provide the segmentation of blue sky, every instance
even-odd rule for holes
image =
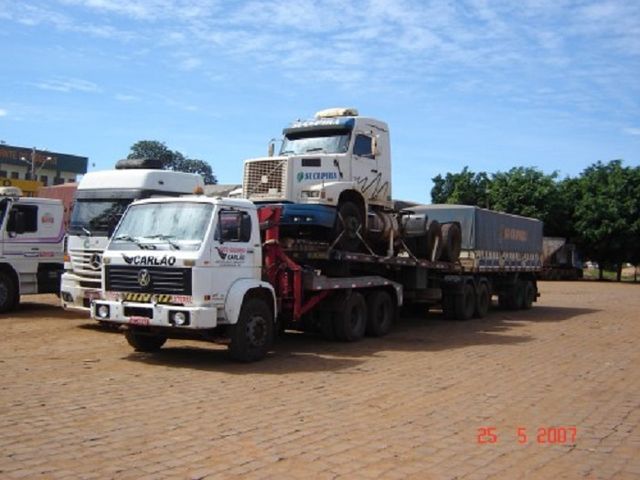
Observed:
[[[472,171],[503,171],[515,166],[535,166],[548,173],[558,169],[561,175],[576,175],[593,162],[622,158],[628,166],[640,164],[640,2],[539,0],[438,2],[401,0],[339,1],[98,0],[0,0],[0,141],[90,157],[91,169],[110,169],[138,139],[159,140],[188,156],[209,161],[221,183],[240,183],[243,159],[265,155],[268,141],[293,119],[311,117],[318,109],[347,105],[389,122],[392,138],[394,198],[428,201],[432,177],[469,166]]]

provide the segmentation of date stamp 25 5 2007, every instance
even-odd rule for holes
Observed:
[[[514,437],[518,444],[524,445],[534,441],[538,444],[559,445],[571,445],[576,443],[577,435],[577,428],[574,426],[551,426],[547,427],[539,427],[535,429],[535,433],[530,437],[526,427],[517,427]],[[478,444],[495,444],[499,442],[499,436],[498,429],[493,426],[482,426],[477,429],[476,440]]]

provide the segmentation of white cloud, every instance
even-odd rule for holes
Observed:
[[[623,129],[624,133],[635,136],[640,136],[640,128],[636,127],[629,127]]]
[[[0,108],[0,117],[4,117],[8,115],[8,111],[5,109]]]
[[[69,78],[57,78],[32,84],[41,89],[67,93],[77,91],[77,92],[92,93],[96,93],[100,91],[100,89],[98,85],[92,82],[86,80]]]

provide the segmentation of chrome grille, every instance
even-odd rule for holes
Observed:
[[[69,250],[69,254],[73,272],[77,275],[89,281],[97,282],[96,287],[100,287],[101,276],[102,250]],[[95,254],[100,257],[100,263],[96,268],[90,263]]]
[[[287,160],[280,159],[278,160],[260,160],[245,163],[243,186],[243,193],[246,198],[283,197],[286,187],[286,166]]]
[[[106,265],[105,269],[106,279],[106,290],[110,291],[127,292],[149,292],[167,294],[191,295],[192,291],[191,273],[191,269],[187,268],[145,267],[115,266]],[[149,273],[150,281],[148,285],[144,287],[140,285],[139,279],[139,272],[144,269]]]

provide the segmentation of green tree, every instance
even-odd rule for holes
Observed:
[[[599,276],[602,280],[604,266],[612,266],[616,268],[618,281],[620,280],[623,262],[638,258],[638,243],[640,239],[640,173],[638,168],[634,169],[622,166],[622,160],[613,160],[607,163],[598,162],[585,169],[579,180],[580,195],[576,202],[575,217],[575,226],[581,248],[587,257],[597,261],[600,269]]]
[[[431,179],[434,185],[431,191],[431,195],[432,203],[442,203],[487,206],[487,192],[489,183],[489,178],[485,172],[473,173],[466,165],[460,173],[447,173],[445,177],[438,175]]]
[[[183,172],[200,174],[203,178],[205,184],[218,184],[217,179],[208,163],[199,159],[193,159],[185,157],[181,152],[170,150],[163,142],[148,140],[143,140],[137,142],[131,146],[129,154],[127,158],[143,158],[156,159],[161,161],[164,169]]]

